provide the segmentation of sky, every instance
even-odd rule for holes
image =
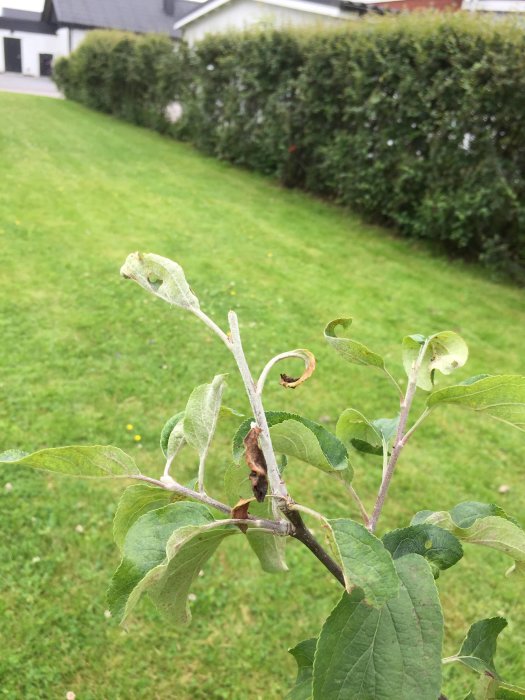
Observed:
[[[43,7],[44,0],[0,0],[0,8],[1,6],[17,9],[29,10],[34,11],[41,11]]]

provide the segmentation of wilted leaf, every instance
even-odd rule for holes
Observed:
[[[199,302],[186,281],[183,270],[176,262],[152,253],[147,254],[136,252],[129,255],[121,269],[121,274],[124,278],[133,280],[149,292],[174,305],[191,310],[199,309]]]
[[[434,385],[434,374],[436,370],[446,375],[463,366],[468,358],[468,347],[463,339],[457,333],[450,331],[443,331],[431,336],[427,339],[420,335],[413,335],[403,338],[403,364],[406,372],[409,376],[423,346],[426,342],[427,345],[417,377],[417,386],[427,391],[431,391]]]
[[[440,570],[444,570],[452,566],[462,558],[463,550],[460,541],[451,533],[436,526],[427,524],[422,524],[396,530],[386,534],[383,538],[383,543],[394,559],[414,553],[426,558],[432,566]]]
[[[301,642],[293,648],[289,649],[289,653],[293,656],[297,664],[297,676],[294,688],[287,694],[285,700],[311,700],[312,694],[313,664],[317,641],[316,637]]]
[[[352,322],[352,318],[341,318],[331,321],[325,328],[324,335],[327,342],[348,362],[361,365],[377,367],[381,369],[385,368],[384,360],[381,356],[370,350],[366,346],[361,343],[347,338],[336,336],[336,330],[339,325],[344,329],[350,328]]]
[[[443,619],[438,595],[430,568],[425,560],[417,555],[411,554],[396,560],[395,564],[401,583],[399,595],[389,601],[380,609],[372,608],[364,603],[362,590],[356,589],[349,595],[345,594],[324,624],[317,645],[314,661],[313,700],[371,699],[392,700],[435,700],[439,697],[441,682],[441,649],[443,633]]]
[[[240,499],[236,504],[231,510],[231,517],[235,519],[247,519],[250,505],[254,499],[249,499]],[[246,533],[248,526],[245,524],[237,524],[242,533]]]
[[[343,470],[349,468],[347,451],[339,439],[319,424],[295,414],[283,412],[267,412],[266,414],[273,446],[275,452],[299,459],[327,472]],[[241,424],[233,440],[233,453],[234,459],[239,460],[243,453],[243,440],[250,429],[251,421],[247,420]]]
[[[381,541],[360,524],[351,519],[328,519],[327,521],[343,572],[346,590],[350,593],[357,585],[364,593],[364,602],[377,608],[398,594],[399,586],[399,581],[391,555],[385,548]]]
[[[314,372],[316,365],[316,360],[314,355],[309,350],[303,349],[298,349],[291,351],[295,357],[299,357],[305,361],[305,369],[299,377],[294,378],[285,374],[280,374],[280,384],[286,388],[295,388],[308,379]]]
[[[267,472],[267,464],[262,450],[259,445],[259,438],[261,431],[260,427],[254,426],[248,433],[244,439],[245,455],[246,462],[250,470],[249,477],[252,487],[253,494],[258,502],[264,501],[268,489]]]
[[[494,664],[494,658],[496,651],[497,639],[502,630],[507,626],[506,619],[499,617],[495,617],[478,621],[471,626],[457,654],[444,660],[447,663],[456,661],[481,674],[488,672],[496,678],[500,678]]]
[[[268,573],[280,573],[288,570],[285,559],[286,538],[267,533],[255,528],[248,528],[246,535],[249,545],[258,558],[262,569]],[[242,499],[249,499],[252,495],[252,489],[245,463],[231,464],[225,470],[224,482],[228,501],[231,505]],[[273,518],[271,504],[268,500],[261,503],[253,500],[250,506],[251,516],[269,519]]]
[[[427,398],[427,407],[433,408],[441,404],[454,404],[489,416],[525,431],[525,377],[517,375],[498,375],[496,376],[487,376],[464,383],[435,391]]]
[[[133,459],[120,449],[110,446],[71,446],[45,449],[13,459],[12,451],[8,453],[8,459],[0,457],[0,462],[8,462],[12,465],[16,465],[68,475],[84,477],[121,477],[139,475],[140,473]]]

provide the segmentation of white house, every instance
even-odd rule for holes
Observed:
[[[336,0],[209,0],[202,2],[195,0],[175,4],[175,36],[183,39],[191,45],[208,34],[231,30],[241,30],[256,26],[265,27],[284,28],[292,26],[306,26],[335,25],[345,21],[355,19],[377,5],[378,0],[364,0],[364,2],[352,2]]]
[[[0,16],[0,72],[10,71],[31,75],[50,75],[53,58],[67,56],[78,46],[89,30],[102,28],[124,30],[139,33],[155,32],[173,36],[175,0],[46,0],[42,13],[36,13],[5,8]]]

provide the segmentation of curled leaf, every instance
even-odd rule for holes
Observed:
[[[384,370],[385,368],[384,360],[381,356],[374,352],[358,341],[336,335],[336,329],[339,325],[344,329],[349,328],[352,323],[352,318],[341,318],[331,321],[326,327],[324,333],[326,341],[347,361],[354,364],[377,367]]]
[[[241,498],[231,510],[231,515],[232,519],[247,519],[249,511],[250,503],[254,500],[253,498],[245,499]],[[244,533],[246,533],[248,526],[245,524],[238,524],[239,529]]]
[[[429,391],[433,390],[435,370],[437,370],[446,376],[465,364],[468,358],[468,347],[463,338],[453,331],[443,331],[426,338],[419,334],[408,336],[403,339],[403,364],[406,372],[409,376],[422,348],[427,345],[422,359],[417,378],[417,386],[424,390]]]
[[[296,357],[304,360],[305,365],[305,369],[299,377],[295,378],[283,373],[280,376],[280,384],[284,387],[294,389],[309,378],[313,373],[316,367],[316,360],[314,355],[309,350],[303,349],[297,349],[285,354],[289,357]]]
[[[264,455],[259,445],[258,439],[261,432],[260,428],[256,426],[249,431],[244,440],[245,452],[245,458],[250,471],[249,477],[252,485],[252,489],[255,497],[258,502],[263,502],[268,490],[267,471],[267,467]]]
[[[126,279],[132,279],[149,292],[171,304],[191,310],[199,310],[199,301],[187,283],[183,270],[176,262],[155,254],[135,252],[129,255],[121,269],[121,275]]]

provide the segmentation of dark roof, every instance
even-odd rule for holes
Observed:
[[[48,21],[53,21],[60,25],[91,28],[100,28],[115,29],[142,33],[153,32],[171,35],[173,30],[174,17],[164,11],[163,0],[46,0],[42,16]]]
[[[38,12],[33,12],[9,8],[3,8],[0,18],[0,27],[12,31],[22,31],[34,33],[55,34],[55,28],[48,23],[41,21],[41,17],[42,13]]]

